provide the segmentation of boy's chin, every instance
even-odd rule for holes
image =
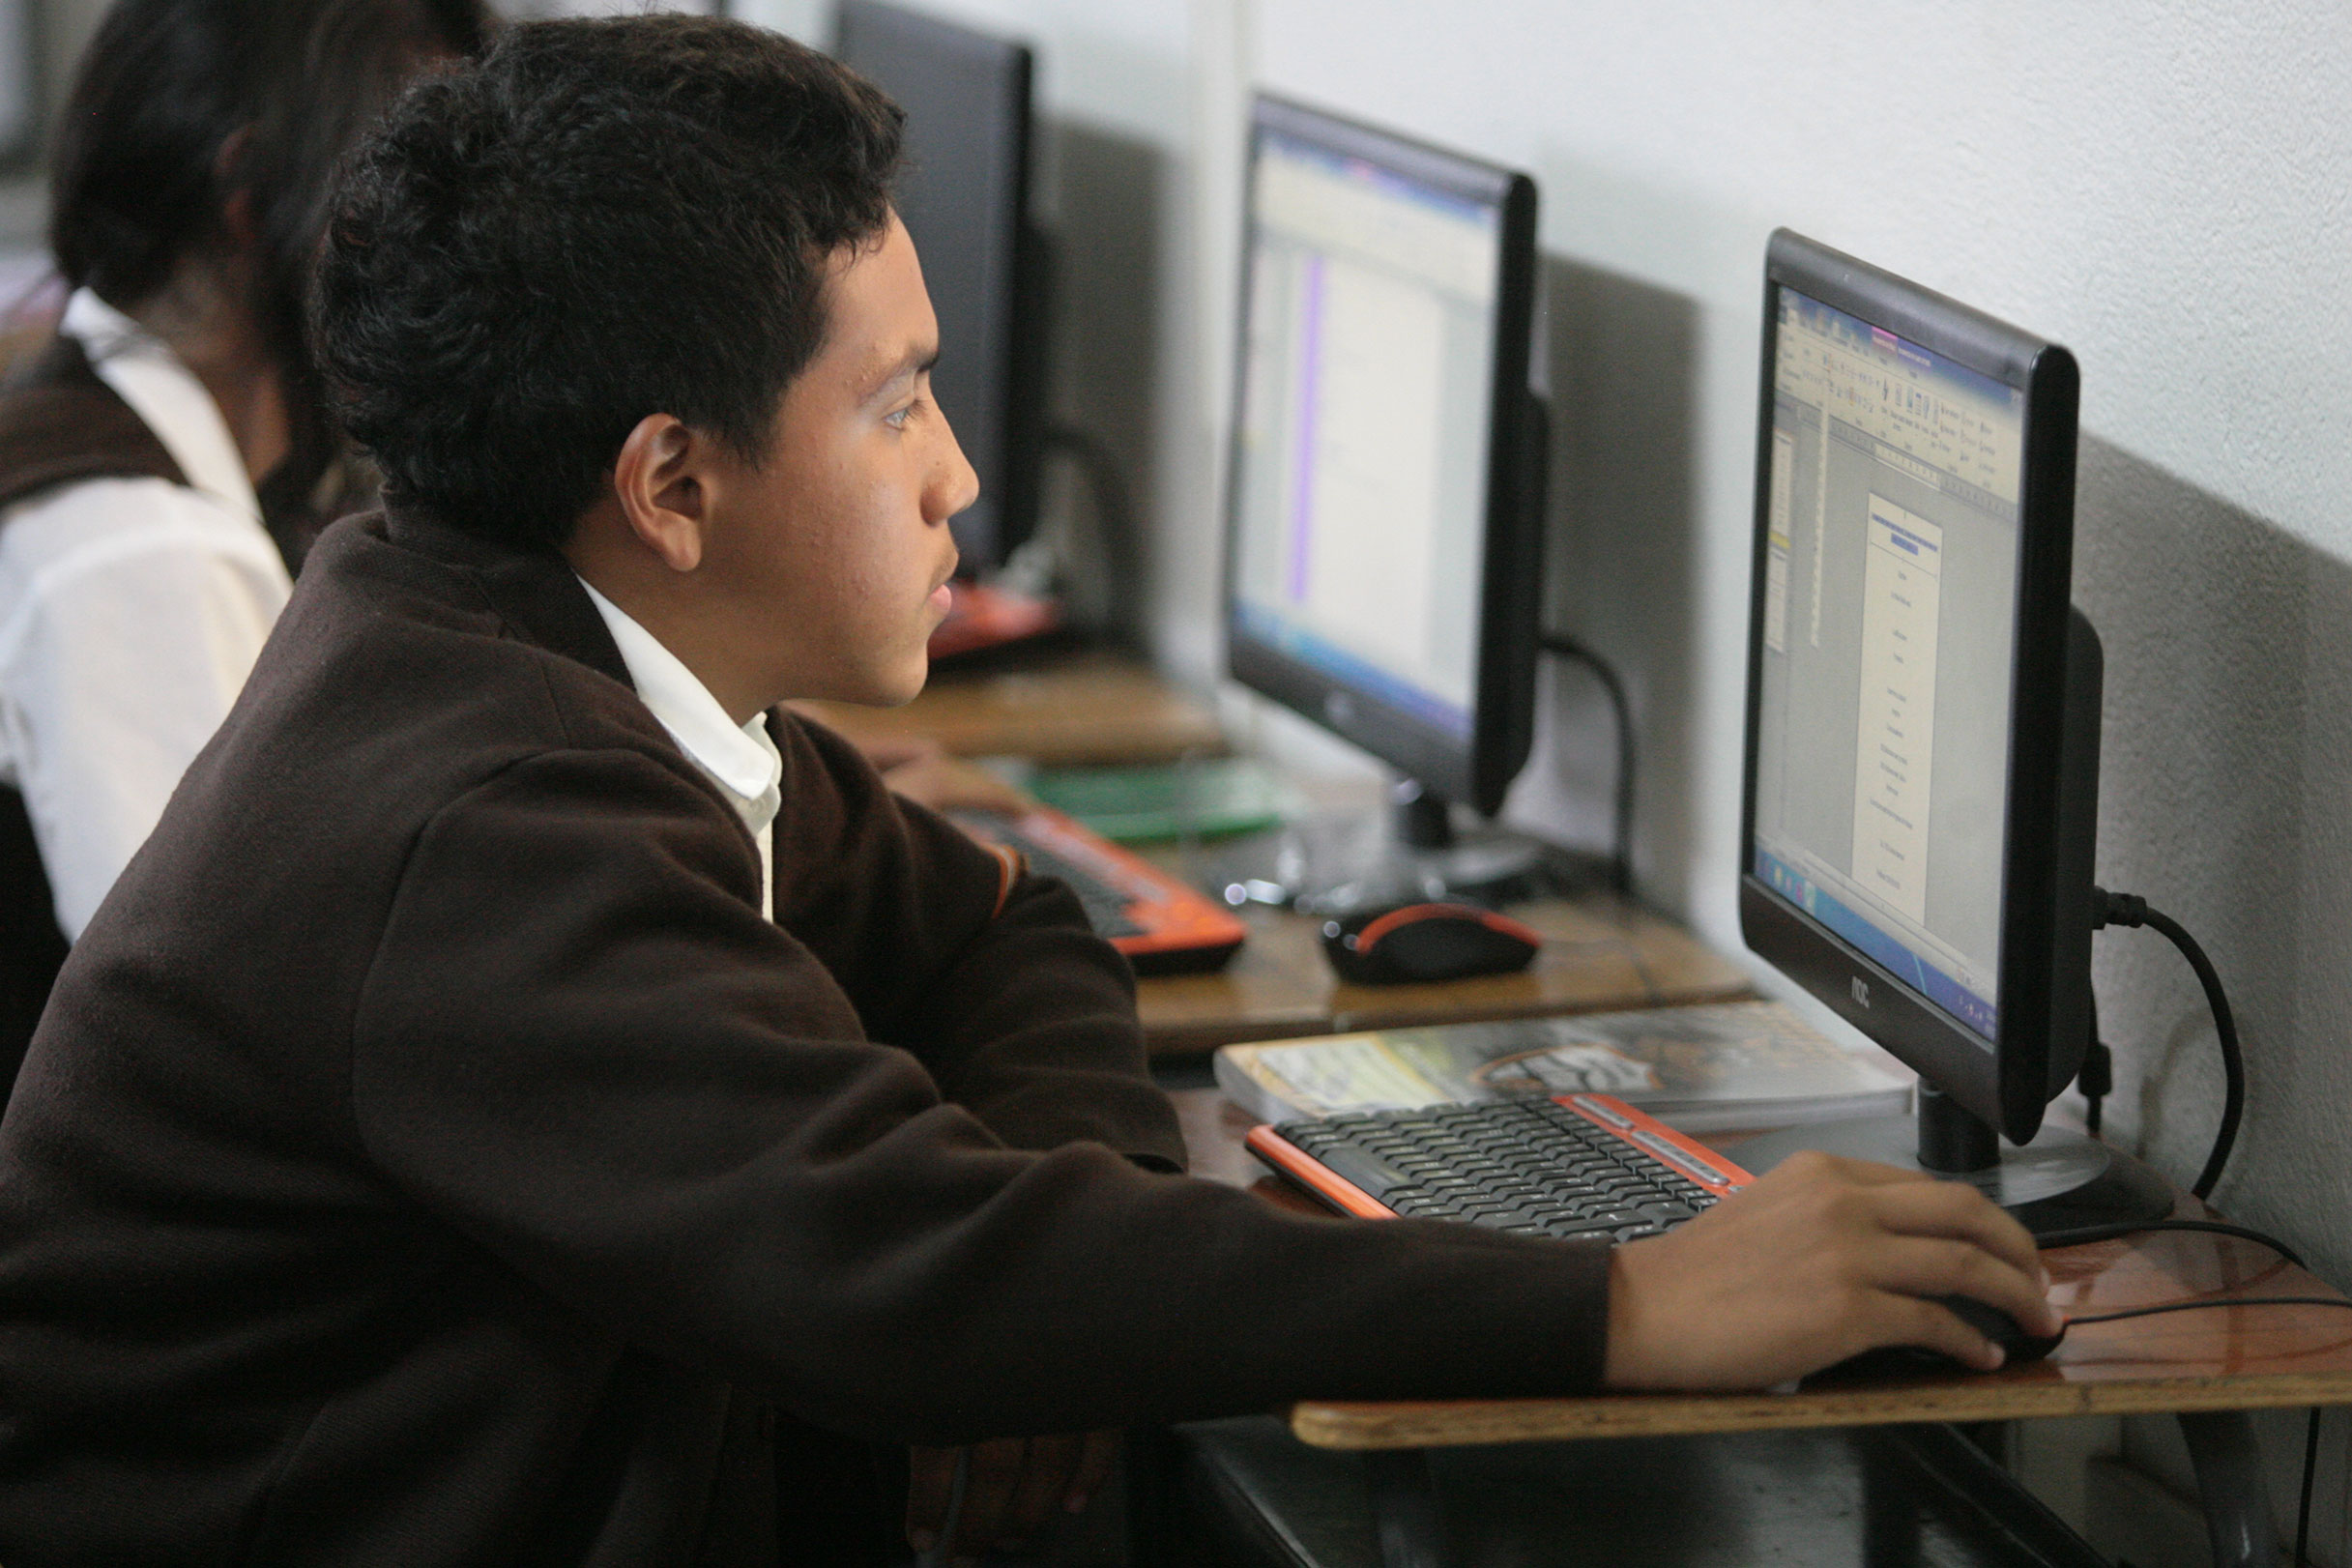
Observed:
[[[795,698],[875,708],[892,708],[905,705],[921,692],[929,676],[927,640],[892,656],[878,657],[859,663],[843,663],[778,682]]]
[[[861,694],[842,699],[862,705],[881,708],[892,708],[906,705],[921,692],[928,679],[928,650],[918,649],[908,661],[890,670],[870,672],[859,684],[864,688]]]

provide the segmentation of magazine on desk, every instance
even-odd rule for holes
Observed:
[[[1908,1111],[1914,1079],[1897,1060],[1873,1047],[1842,1048],[1778,1002],[1752,1002],[1568,1017],[1513,1020],[1232,1045],[1216,1052],[1213,1073],[1226,1097],[1267,1121],[1445,1103],[1596,1091],[1616,1095],[1683,1132],[1773,1127]]]

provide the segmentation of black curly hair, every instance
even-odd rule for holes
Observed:
[[[827,263],[845,247],[876,244],[887,228],[904,115],[871,84],[800,44],[738,21],[670,15],[511,25],[481,59],[421,81],[357,152],[330,221],[314,294],[313,334],[335,411],[384,470],[387,502],[526,549],[559,549],[608,479],[622,442],[644,416],[666,411],[754,463],[765,456],[779,397],[822,344]]]

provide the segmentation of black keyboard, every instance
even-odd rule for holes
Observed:
[[[1716,1195],[1670,1163],[1670,1159],[1745,1181],[1745,1173],[1716,1171],[1635,1122],[1613,1131],[1551,1099],[1528,1099],[1331,1117],[1278,1125],[1270,1131],[1401,1216],[1460,1220],[1522,1234],[1627,1240],[1654,1234],[1698,1215],[1718,1201]],[[1648,1151],[1653,1143],[1664,1147],[1666,1158]]]
[[[1093,930],[1104,939],[1142,936],[1147,929],[1127,915],[1133,894],[1100,879],[1075,861],[1055,853],[1030,837],[1008,829],[1005,835],[1022,855],[1031,873],[1060,881],[1077,896]]]

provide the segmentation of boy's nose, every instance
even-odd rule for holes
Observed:
[[[943,521],[959,513],[973,505],[979,496],[979,483],[976,473],[950,433],[948,460],[944,465],[937,485],[943,508],[937,520]]]

